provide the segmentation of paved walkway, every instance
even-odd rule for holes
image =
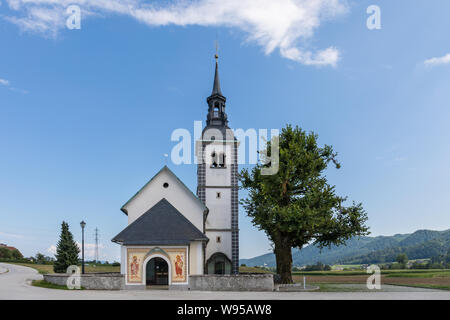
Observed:
[[[427,299],[450,300],[450,292],[437,290],[401,287],[395,286],[396,291],[370,292],[217,292],[183,291],[154,290],[142,291],[100,291],[84,290],[80,291],[49,289],[35,287],[31,286],[31,280],[38,280],[44,278],[36,270],[26,267],[15,265],[0,263],[0,270],[8,269],[10,271],[5,273],[0,273],[0,300],[9,299],[51,299],[76,300],[83,299],[94,300],[105,299],[109,300],[120,299],[130,299],[143,300],[147,299],[156,300],[223,300],[276,300],[280,299],[295,300],[332,300],[336,299],[383,300],[410,299],[414,300]],[[400,292],[397,290],[404,290]]]

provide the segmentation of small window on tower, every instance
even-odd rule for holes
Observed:
[[[219,156],[219,167],[223,168],[227,167],[225,165],[225,154],[223,153],[222,152]]]
[[[219,112],[220,110],[218,106],[217,105],[214,109],[214,110],[213,114],[214,118],[219,118]]]
[[[217,153],[214,151],[211,155],[211,168],[226,168],[225,153]]]
[[[221,192],[217,192],[216,194],[216,198],[219,199],[221,198]]]
[[[219,118],[220,110],[220,103],[218,102],[216,102],[214,106],[213,113],[213,117],[215,118]]]
[[[221,243],[221,238],[222,237],[218,236],[217,235],[216,240],[217,243]]]

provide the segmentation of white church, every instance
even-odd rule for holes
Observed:
[[[212,94],[207,98],[208,108],[206,124],[201,139],[196,144],[196,153],[198,161],[197,174],[197,190],[195,195],[166,165],[120,209],[128,216],[128,226],[111,240],[121,246],[121,272],[125,277],[125,285],[136,288],[151,285],[162,285],[174,288],[189,285],[189,276],[209,274],[237,274],[239,269],[238,188],[238,164],[237,157],[238,143],[228,126],[228,120],[225,110],[226,100],[221,91],[218,70],[218,63],[216,54],[216,67]]]

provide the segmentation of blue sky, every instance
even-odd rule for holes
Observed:
[[[68,221],[77,240],[81,237],[79,222],[83,219],[87,222],[86,241],[92,245],[95,226],[100,229],[101,257],[118,261],[119,248],[109,240],[124,228],[128,219],[118,209],[164,165],[164,157],[176,144],[170,141],[171,132],[179,127],[193,130],[193,121],[206,119],[206,98],[211,92],[214,67],[214,42],[217,36],[220,44],[220,72],[223,92],[227,99],[227,110],[231,128],[282,128],[288,122],[319,134],[321,143],[332,144],[339,153],[342,169],[326,172],[330,182],[336,185],[339,193],[364,204],[369,216],[369,225],[373,236],[412,232],[423,228],[441,230],[450,228],[450,168],[449,128],[450,112],[450,44],[448,40],[450,3],[445,0],[423,1],[358,1],[318,0],[319,6],[306,6],[303,1],[282,0],[273,9],[269,1],[231,0],[225,4],[215,0],[177,3],[133,0],[111,0],[111,8],[102,7],[102,1],[62,1],[57,5],[44,1],[2,0],[0,7],[0,183],[0,241],[18,247],[27,256],[42,252],[49,255],[57,241],[62,220]],[[269,252],[270,246],[264,233],[254,228],[241,208],[240,215],[241,258],[246,258]],[[169,162],[169,166],[194,192],[196,187],[196,168],[194,164],[177,166]],[[82,8],[81,30],[67,30],[65,8],[74,2]],[[367,30],[367,7],[373,3],[381,8],[382,30]],[[129,14],[122,6],[133,5]]]

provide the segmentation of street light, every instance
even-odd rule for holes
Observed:
[[[84,229],[86,225],[86,224],[83,220],[82,222],[81,220],[80,225],[82,229],[82,274],[86,273],[85,272],[84,263]]]

